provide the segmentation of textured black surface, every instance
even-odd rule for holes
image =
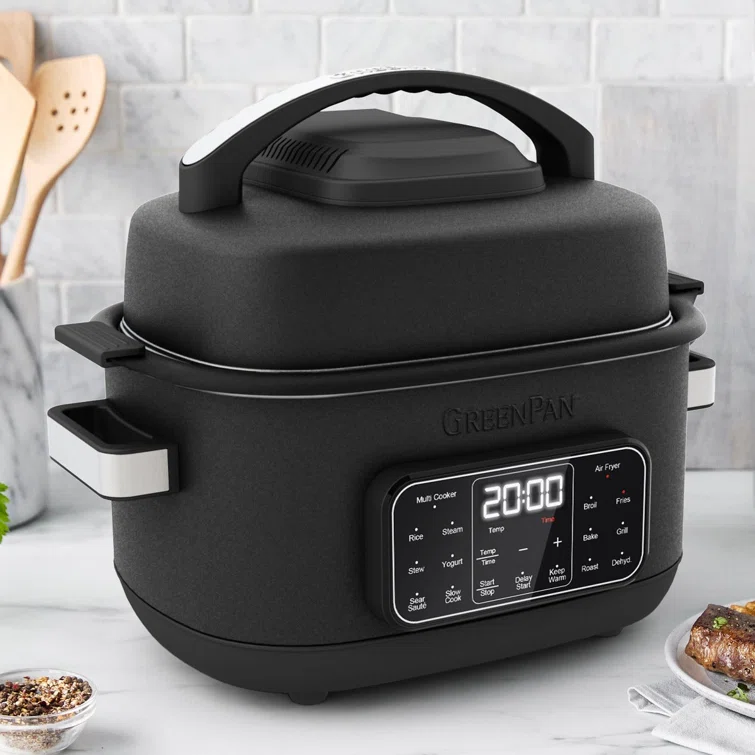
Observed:
[[[687,345],[666,352],[614,362],[506,378],[382,394],[315,400],[270,400],[230,398],[179,388],[121,367],[106,372],[108,398],[117,410],[141,429],[178,443],[182,489],[176,496],[113,505],[115,561],[122,577],[143,600],[172,618],[204,633],[244,642],[278,645],[312,645],[358,641],[396,632],[371,612],[364,598],[362,512],[366,488],[380,470],[408,461],[477,454],[504,454],[533,443],[559,444],[578,435],[611,431],[635,438],[647,445],[652,459],[650,549],[638,580],[667,570],[681,555],[688,360]],[[531,396],[555,397],[574,394],[574,416],[567,419],[523,424],[505,429],[447,435],[442,416],[449,407],[470,410],[521,403]]]
[[[464,353],[613,332],[655,324],[666,316],[670,305],[661,219],[651,202],[631,192],[591,180],[555,179],[539,194],[498,200],[391,208],[339,208],[246,186],[242,206],[190,216],[179,212],[175,193],[152,201],[136,211],[130,227],[125,277],[125,319],[136,334],[152,342],[191,357],[234,366],[265,368],[308,368],[352,365]]]
[[[541,166],[525,158],[512,143],[495,133],[475,127],[424,118],[408,117],[373,108],[319,113],[299,124],[267,147],[250,165],[244,175],[244,182],[317,201],[347,206],[392,206],[482,199],[532,194],[545,188]]]
[[[235,643],[197,632],[165,616],[143,601],[124,583],[124,590],[137,615],[156,640],[177,657],[202,672],[229,684],[264,691],[289,693],[298,702],[322,702],[327,692],[377,685],[489,662],[585,638],[615,636],[623,627],[642,619],[655,609],[669,589],[677,568],[675,564],[662,573],[624,588],[511,615],[381,639],[319,647],[292,648]]]

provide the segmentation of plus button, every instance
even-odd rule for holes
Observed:
[[[557,536],[557,539],[552,543],[558,548],[563,541],[559,538]]]

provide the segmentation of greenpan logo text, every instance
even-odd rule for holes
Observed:
[[[445,433],[449,436],[509,429],[520,426],[551,422],[574,417],[576,394],[569,394],[556,397],[545,397],[541,395],[530,396],[522,402],[481,409],[448,408],[444,413],[442,422]]]

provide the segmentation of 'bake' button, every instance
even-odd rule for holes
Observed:
[[[599,540],[599,535],[597,531],[596,531],[591,526],[585,534],[584,532],[581,538],[582,542],[590,542]]]

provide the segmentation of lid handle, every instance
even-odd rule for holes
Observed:
[[[272,95],[244,109],[193,144],[183,156],[179,169],[179,210],[187,214],[240,204],[242,176],[249,163],[273,141],[295,125],[325,108],[349,99],[376,93],[388,94],[396,91],[450,93],[474,99],[504,116],[533,140],[544,175],[553,177],[594,178],[593,136],[581,124],[550,104],[526,92],[490,79],[456,72],[414,68],[376,67],[324,76]]]

